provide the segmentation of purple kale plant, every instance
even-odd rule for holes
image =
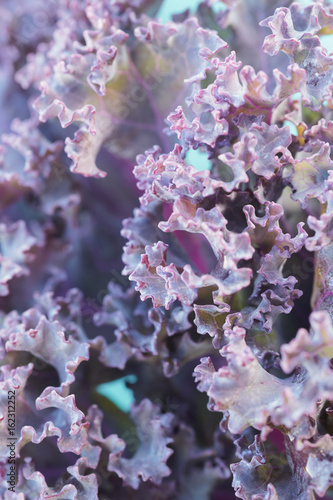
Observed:
[[[7,500],[61,499],[66,500],[230,500],[310,500],[333,497],[333,56],[325,45],[333,30],[333,6],[330,0],[319,0],[307,6],[287,0],[207,0],[163,23],[158,16],[164,0],[3,0],[0,7],[0,102],[0,401],[0,498]],[[101,384],[121,383],[118,401],[131,389],[134,400],[130,411],[100,392]]]

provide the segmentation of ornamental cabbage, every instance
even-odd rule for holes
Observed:
[[[333,33],[333,6],[330,0],[318,0],[308,5],[286,0],[206,0],[163,21],[160,16],[168,0],[16,0],[3,0],[0,9],[1,57],[0,182],[0,497],[6,500],[66,499],[247,500],[303,500],[333,497],[333,55],[327,43]]]

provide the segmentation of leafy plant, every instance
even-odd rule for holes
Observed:
[[[193,15],[188,9],[164,24],[157,18],[162,2],[151,0],[73,0],[14,2],[4,0],[0,8],[1,51],[0,281],[1,328],[0,333],[0,442],[1,498],[9,499],[220,499],[237,498],[258,500],[331,498],[333,481],[333,323],[333,176],[333,56],[324,45],[333,31],[333,6],[326,0],[305,6],[287,1],[203,1]],[[116,388],[118,400],[106,397],[101,386]],[[124,398],[133,393],[134,402],[129,413]],[[9,394],[15,394],[15,412],[9,404]]]

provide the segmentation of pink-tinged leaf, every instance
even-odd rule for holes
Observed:
[[[310,480],[309,476],[303,471],[306,463],[306,455],[298,452],[289,452],[289,447],[283,452],[278,451],[271,441],[262,442],[257,434],[253,443],[243,450],[241,454],[241,461],[230,466],[233,473],[233,486],[235,489],[236,496],[245,500],[278,500],[282,498],[288,500],[292,500],[296,498],[303,500],[307,500],[312,497],[312,492],[309,484]],[[239,449],[245,437],[236,440],[236,444]]]
[[[318,332],[311,341],[308,334],[300,331],[296,339],[282,349],[283,362],[281,366],[289,373],[297,366],[301,367],[293,376],[285,379],[280,379],[269,373],[262,367],[251,349],[245,342],[245,330],[236,326],[232,330],[225,328],[224,336],[228,342],[221,350],[221,355],[226,358],[227,364],[216,371],[209,358],[204,358],[200,365],[196,367],[194,372],[199,390],[206,393],[209,397],[209,410],[224,411],[230,433],[240,433],[249,425],[261,430],[265,436],[268,421],[277,426],[283,425],[291,430],[298,422],[302,415],[309,415],[314,417],[316,413],[318,400],[332,399],[333,389],[331,371],[329,362],[332,355],[329,334],[332,329],[331,321],[321,313],[313,313],[310,320]],[[327,340],[322,340],[323,334]],[[324,328],[325,332],[319,333]]]
[[[314,110],[318,110],[325,99],[331,96],[332,90],[333,59],[321,45],[318,35],[322,29],[332,29],[333,17],[322,4],[312,4],[304,8],[300,4],[294,3],[290,9],[282,7],[277,9],[273,16],[269,17],[259,24],[271,29],[273,34],[266,37],[263,48],[266,53],[273,56],[282,51],[288,55],[292,62],[298,64],[300,68],[306,70],[306,84],[299,89],[306,104]]]
[[[75,500],[78,498],[77,493],[78,493],[76,487],[72,484],[67,484],[59,488],[55,487],[49,487],[42,473],[35,470],[34,464],[32,458],[25,458],[22,468],[20,467],[19,481],[16,487],[16,491],[15,495],[18,500],[23,500],[32,494],[40,498],[44,499],[69,500]],[[6,500],[11,500],[11,497],[5,497]]]
[[[218,260],[215,274],[220,280],[220,286],[224,291],[227,296],[232,293],[247,285],[252,273],[250,269],[244,268],[238,269],[237,264],[242,259],[248,260],[252,257],[254,250],[250,243],[249,234],[237,234],[227,230],[226,226],[227,222],[223,215],[217,207],[207,211],[201,208],[196,209],[193,205],[185,201],[177,200],[174,204],[174,211],[167,222],[162,222],[158,225],[162,230],[168,232],[178,230],[183,230],[192,233],[199,233],[204,235],[210,244]]]
[[[216,32],[199,27],[197,19],[193,17],[185,20],[184,25],[169,22],[164,26],[156,22],[149,22],[147,27],[141,27],[136,29],[135,34],[140,41],[151,43],[156,51],[164,44],[169,43],[172,47],[173,51],[168,54],[169,57],[183,52],[186,56],[183,62],[186,68],[192,70],[192,73],[185,78],[185,83],[193,83],[202,80],[206,78],[206,71],[213,68],[212,59],[223,48],[227,47],[227,43],[218,36]],[[187,43],[191,40],[191,45],[187,48]]]
[[[227,193],[231,192],[235,189],[239,188],[241,183],[245,183],[249,181],[246,171],[245,162],[237,157],[239,152],[238,150],[234,156],[229,152],[219,156],[219,160],[226,164],[232,171],[233,176],[233,180],[228,182],[221,182],[221,186]],[[234,148],[235,152],[241,144],[237,143]]]
[[[174,264],[169,265],[159,269],[158,274],[164,279],[166,284],[166,288],[168,292],[171,296],[175,296],[179,301],[187,306],[190,306],[196,298],[197,294],[192,290],[184,280],[182,275],[179,272]]]
[[[63,128],[73,123],[79,127],[73,139],[67,138],[65,151],[72,162],[72,170],[85,176],[105,177],[106,172],[100,170],[96,164],[96,157],[103,146],[114,156],[132,161],[139,150],[158,142],[166,148],[169,144],[162,132],[166,115],[174,108],[174,96],[186,87],[178,104],[183,103],[200,81],[206,78],[206,72],[214,67],[211,60],[226,44],[215,32],[201,28],[194,17],[180,23],[168,22],[165,26],[146,17],[136,18],[135,14],[120,15],[117,7],[105,3],[101,9],[93,4],[78,13],[79,23],[64,27],[60,21],[46,52],[44,45],[40,50],[37,57],[31,59],[26,68],[20,71],[19,80],[26,86],[34,80],[33,73],[39,74],[39,86],[41,93],[34,104],[43,122],[57,115]],[[209,130],[202,130],[198,122],[198,134],[209,135]],[[61,36],[61,28],[65,29],[65,35]]]
[[[18,440],[17,447],[18,455],[25,445],[30,442],[38,444],[48,437],[57,436],[57,444],[61,453],[72,452],[79,455],[87,439],[89,423],[83,421],[84,414],[77,408],[74,394],[63,397],[54,390],[50,391],[43,391],[48,395],[38,397],[36,401],[36,410],[53,409],[52,420],[46,421],[43,427],[39,429],[26,425],[22,427],[20,439]]]
[[[265,215],[262,217],[256,217],[254,207],[250,205],[246,205],[243,210],[247,220],[249,233],[258,244],[267,252],[263,258],[264,262],[266,258],[271,253],[266,250],[270,250],[275,256],[279,254],[281,258],[288,258],[291,254],[299,252],[305,243],[308,235],[303,228],[304,223],[297,224],[297,235],[293,239],[289,233],[284,233],[280,226],[280,220],[284,213],[282,206],[274,202],[267,202],[265,208]],[[278,268],[281,263],[276,263]],[[268,260],[272,260],[269,256]]]
[[[22,121],[18,119],[12,120],[10,133],[2,134],[1,139],[4,145],[3,157],[1,157],[0,168],[0,178],[1,188],[3,192],[1,204],[5,205],[11,202],[23,193],[24,189],[29,188],[40,195],[43,188],[43,181],[49,177],[52,171],[52,164],[58,160],[62,147],[61,141],[54,142],[53,144],[46,139],[37,128],[39,120],[35,117],[29,120]]]
[[[270,79],[265,72],[259,70],[257,74],[251,66],[245,66],[241,68],[241,63],[237,62],[233,51],[223,62],[217,58],[213,60],[215,67],[215,81],[206,88],[199,90],[190,102],[191,111],[195,113],[198,120],[211,123],[214,116],[217,125],[217,118],[226,120],[229,127],[229,135],[232,130],[239,116],[243,114],[263,118],[269,123],[276,121],[283,121],[282,110],[279,106],[285,99],[302,90],[306,93],[306,71],[295,64],[288,67],[288,76],[283,75],[278,69],[274,71],[275,88],[272,94],[266,89]],[[195,139],[193,135],[193,118],[189,119],[179,107],[169,118],[172,124],[172,129],[176,131],[186,148],[191,147],[197,148],[199,143]],[[215,143],[217,136],[214,140],[210,146]]]
[[[328,434],[326,434],[321,437],[315,442],[308,442],[305,449],[308,454],[308,458],[305,469],[307,474],[310,476],[310,484],[313,489],[320,497],[324,496],[328,488],[333,485],[332,473],[333,451],[332,437]]]
[[[327,311],[319,311],[311,314],[310,319],[311,328],[310,333],[304,329],[300,329],[297,333],[296,337],[287,344],[281,345],[281,351],[282,357],[281,362],[281,366],[285,373],[290,373],[298,366],[302,364],[306,366],[308,361],[315,356],[326,358],[327,362],[333,357],[333,329],[331,320]]]
[[[149,210],[135,209],[133,217],[124,220],[121,235],[128,240],[127,245],[124,247],[123,260],[125,267],[122,274],[126,275],[130,274],[140,262],[141,256],[145,251],[145,247],[148,245],[153,245],[156,241],[161,239],[163,233],[158,229],[157,225],[160,219],[158,216],[160,214],[155,214],[155,205]]]
[[[191,327],[187,318],[192,309],[188,306],[181,304],[172,305],[168,311],[152,309],[148,304],[142,304],[133,288],[123,291],[114,284],[109,284],[109,294],[104,297],[102,310],[94,315],[94,321],[97,326],[108,325],[115,327],[114,333],[116,340],[108,345],[103,337],[96,337],[88,343],[100,353],[99,359],[104,365],[123,369],[129,358],[142,359],[143,356],[169,356],[169,350],[164,342],[166,333],[170,336],[183,332]],[[132,309],[128,310],[131,303]]]
[[[312,4],[304,8],[300,4],[294,3],[290,9],[284,7],[276,9],[274,14],[260,23],[261,26],[267,26],[272,30],[273,34],[267,37],[265,41],[264,50],[271,55],[276,55],[279,49],[287,52],[292,51],[299,46],[301,39],[307,34],[316,35],[324,28],[333,28],[333,15],[330,15],[321,4]]]
[[[262,217],[256,217],[254,206],[250,205],[246,205],[243,209],[246,219],[248,227],[248,231],[253,241],[265,250],[270,250],[275,244],[277,236],[282,234],[282,229],[280,228],[279,221],[283,215],[283,207],[276,203],[272,202],[265,205],[265,215]]]
[[[276,10],[274,15],[262,21],[259,25],[268,27],[272,30],[273,34],[266,37],[264,45],[264,51],[272,56],[276,55],[281,50],[290,55],[295,49],[299,47],[301,42],[298,39],[298,34],[293,27],[291,14],[288,8],[280,8]]]
[[[297,64],[293,64],[288,67],[288,76],[284,75],[277,67],[273,71],[274,78],[276,82],[276,85],[273,96],[277,103],[281,102],[285,99],[294,95],[295,93],[300,92],[304,95],[306,91],[306,80],[307,74],[305,69],[300,68]],[[276,112],[273,118],[277,119]],[[291,106],[291,102],[289,105]]]
[[[261,258],[252,294],[249,299],[249,305],[242,310],[242,318],[239,324],[246,328],[250,328],[255,321],[262,325],[265,331],[269,332],[277,316],[282,313],[289,313],[292,309],[295,299],[299,298],[303,292],[294,288],[298,280],[293,276],[284,277],[282,273],[285,264],[292,254],[299,252],[302,248],[307,237],[307,233],[303,228],[303,223],[297,224],[297,234],[293,239],[289,234],[282,231],[279,221],[283,214],[282,206],[273,202],[267,202],[264,217],[256,217],[253,205],[246,205],[243,210],[246,216],[250,236],[262,252],[266,252]]]
[[[147,246],[145,251],[148,253],[142,255],[140,264],[136,267],[129,277],[130,281],[136,281],[137,285],[136,290],[140,291],[142,301],[152,297],[154,308],[163,305],[168,309],[172,301],[176,300],[176,297],[170,296],[165,287],[165,280],[158,273],[158,268],[166,266],[166,252],[168,247],[160,241],[153,246]]]
[[[134,270],[130,276],[129,279],[138,283],[136,290],[140,291],[141,299],[144,300],[151,297],[155,308],[163,305],[168,310],[171,303],[178,299],[186,305],[191,305],[196,297],[196,294],[188,283],[184,274],[180,274],[174,264],[166,266],[166,259],[167,245],[161,242],[157,242],[154,246],[146,246],[146,254],[142,254],[141,262]]]
[[[6,344],[6,351],[26,351],[54,367],[58,372],[60,383],[58,390],[61,394],[65,393],[68,387],[75,379],[74,373],[80,363],[89,359],[89,347],[87,343],[80,342],[71,337],[66,340],[64,330],[58,321],[50,322],[35,309],[31,309],[23,313],[21,323],[12,327],[10,336]],[[44,397],[55,388],[49,387],[41,394]]]
[[[327,121],[323,118],[318,121],[318,123],[314,125],[309,129],[305,133],[305,137],[315,142],[319,141],[330,144],[330,146],[333,146],[333,121]]]
[[[163,478],[169,476],[171,471],[166,464],[167,460],[173,452],[168,446],[174,440],[169,436],[171,432],[173,417],[171,413],[160,414],[159,408],[151,403],[148,399],[144,399],[138,406],[133,408],[132,412],[132,416],[137,428],[137,437],[129,435],[127,439],[138,439],[140,443],[138,448],[133,457],[129,459],[122,457],[123,452],[126,446],[123,440],[114,435],[109,437],[109,448],[110,452],[108,466],[108,470],[114,472],[123,480],[125,485],[131,486],[135,490],[139,488],[140,481],[151,481],[155,484],[160,485]]]
[[[21,220],[10,225],[4,223],[0,223],[0,296],[8,295],[9,291],[8,282],[15,277],[30,275],[28,264],[35,259],[37,246],[42,246],[44,242],[38,240],[28,232],[25,222]]]
[[[283,277],[281,273],[281,266],[285,263],[286,259],[276,245],[274,246],[271,251],[264,256],[262,264],[258,272],[265,278],[268,283],[275,285],[281,285],[282,287],[293,288],[297,281],[297,280],[294,276],[290,276],[286,278]]]
[[[211,343],[208,339],[201,342],[193,341],[189,333],[185,332],[173,348],[173,349],[163,356],[164,358],[162,362],[164,375],[169,378],[174,377],[186,364],[192,360],[196,360],[206,353],[211,349]]]
[[[312,236],[307,238],[305,245],[306,249],[313,252],[318,251],[327,246],[331,243],[333,236],[333,230],[332,225],[333,213],[332,212],[328,213],[322,213],[319,219],[313,216],[309,215],[307,220],[309,227],[316,233]],[[331,199],[332,193],[326,193]]]
[[[159,201],[171,203],[182,197],[194,204],[203,200],[205,196],[210,196],[221,184],[221,182],[211,178],[210,172],[206,170],[201,172],[196,170],[193,166],[187,164],[182,157],[182,149],[180,145],[176,145],[173,151],[166,155],[158,156],[159,151],[155,149],[147,151],[145,155],[141,155],[137,157],[138,164],[134,169],[134,173],[139,182],[138,185],[139,189],[145,190],[145,194],[140,198],[141,204],[145,207],[151,202],[159,200]]]
[[[91,177],[104,178],[107,173],[102,171],[94,164],[99,151],[103,143],[103,136],[101,130],[105,134],[107,130],[110,134],[112,130],[107,123],[100,120],[97,131],[92,132],[84,124],[74,135],[74,139],[67,138],[65,142],[65,151],[72,162],[71,170],[75,173],[81,174],[87,177]]]
[[[32,248],[38,244],[36,238],[28,233],[25,222],[21,220],[9,226],[3,223],[0,227],[0,235],[1,253],[4,258],[11,258],[16,264],[23,264],[32,261],[34,257],[29,252]]]
[[[15,490],[21,492],[15,494],[16,498],[20,500],[28,497],[32,494],[43,500],[51,499],[62,500],[77,500],[81,498],[85,500],[90,500],[97,497],[98,488],[96,476],[94,474],[84,475],[85,469],[85,465],[82,461],[82,459],[78,459],[75,465],[67,468],[69,474],[71,479],[76,484],[69,484],[52,487],[48,486],[44,476],[39,472],[35,470],[33,460],[26,458],[19,474],[19,480]],[[5,497],[6,500],[10,500],[14,497]]]
[[[133,355],[133,349],[127,342],[122,340],[120,335],[117,340],[107,345],[105,338],[101,336],[96,336],[90,343],[91,347],[96,350],[99,354],[99,360],[104,366],[108,367],[112,367],[120,369],[124,369],[127,362]]]
[[[312,293],[311,304],[315,311],[327,311],[333,319],[333,303],[332,299],[333,295],[332,285],[333,279],[333,245],[330,243],[319,250],[316,255],[315,264],[315,269],[314,284]]]
[[[226,411],[228,415],[228,427],[231,433],[240,433],[247,427],[251,425],[259,429],[263,428],[276,407],[283,404],[283,399],[282,395],[284,382],[274,378],[261,367],[250,349],[243,341],[228,347],[228,367],[219,369],[216,373],[214,366],[209,360],[209,366],[202,360],[202,364],[196,367],[194,371],[199,391],[206,392],[210,399],[209,408],[214,411]]]
[[[33,368],[33,364],[31,363],[26,366],[20,366],[12,370],[9,364],[1,367],[0,372],[0,429],[1,435],[9,437],[8,430],[8,412],[9,408],[8,401],[8,395],[15,394],[15,401],[16,415],[15,419],[16,423],[13,437],[19,439],[20,425],[22,425],[25,409],[24,395],[29,376],[31,375]],[[0,458],[8,457],[7,441],[2,439],[0,443]]]
[[[252,171],[258,175],[264,176],[266,179],[270,179],[275,173],[281,169],[281,164],[276,155],[279,153],[285,153],[291,142],[291,137],[289,127],[278,128],[278,127],[274,125],[269,126],[263,122],[262,126],[254,123],[250,130],[257,140],[254,149],[256,157],[252,165]]]
[[[195,304],[194,307],[195,317],[194,322],[197,327],[197,333],[204,335],[207,333],[213,338],[213,343],[214,347],[218,349],[222,347],[221,342],[221,337],[223,336],[222,329],[225,317],[225,313],[230,312],[230,306],[226,304],[221,306],[209,305],[199,305]]]
[[[287,148],[291,142],[290,132],[288,127],[279,128],[274,125],[269,126],[265,122],[261,125],[254,123],[250,128],[248,133],[244,134],[234,147],[235,155],[227,153],[218,157],[232,169],[234,176],[233,181],[223,185],[227,192],[231,191],[239,186],[240,183],[249,181],[245,171],[250,169],[257,175],[270,179],[281,169],[282,164],[276,154],[283,152],[285,155]]]
[[[82,500],[89,500],[93,498],[98,496],[98,483],[97,478],[95,474],[85,474],[86,468],[87,468],[83,459],[78,459],[75,465],[67,468],[67,471],[70,473],[74,480],[78,484],[77,491],[77,498],[82,498]]]
[[[221,117],[218,110],[214,110],[210,112],[202,113],[200,117],[196,117],[190,123],[187,119],[181,106],[178,106],[175,112],[170,113],[167,118],[171,125],[169,129],[176,132],[179,139],[181,139],[185,145],[200,145],[204,144],[213,148],[216,144],[217,139],[228,134],[229,126],[227,121]]]
[[[217,62],[216,78],[211,90],[213,98],[216,102],[225,101],[234,106],[237,107],[241,106],[245,101],[244,96],[246,91],[239,81],[238,72],[241,66],[241,62],[237,62],[235,52],[232,52],[225,60],[224,62]]]

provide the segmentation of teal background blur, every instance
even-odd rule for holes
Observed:
[[[172,15],[180,13],[184,11],[188,8],[190,9],[191,13],[195,12],[197,7],[202,0],[164,0],[162,5],[158,13],[158,17],[160,18],[163,23],[171,19]]]

